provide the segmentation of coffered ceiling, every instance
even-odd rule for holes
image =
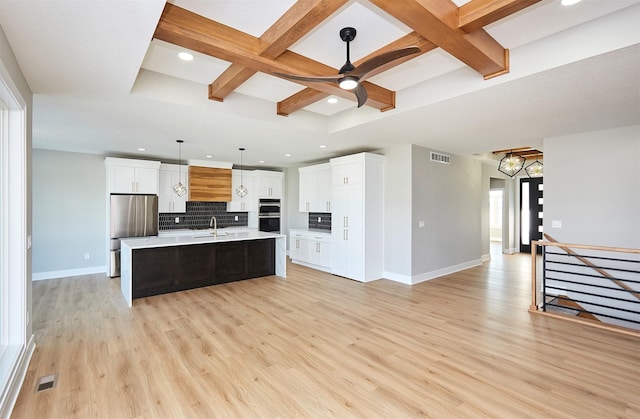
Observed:
[[[640,0],[585,0],[571,7],[560,6],[560,0],[264,0],[160,1],[5,0],[0,5],[0,24],[34,93],[34,147],[145,158],[175,159],[177,138],[185,139],[181,153],[188,158],[239,161],[238,147],[246,147],[245,164],[258,167],[293,166],[351,152],[412,143],[450,153],[470,155],[525,146],[541,147],[542,138],[640,123],[640,38],[637,23],[640,18]],[[333,76],[345,62],[345,45],[338,34],[346,25],[357,29],[357,37],[349,46],[354,65],[393,49],[416,45],[421,51],[373,71],[365,82],[370,98],[364,107],[357,108],[354,95],[329,83],[300,83],[274,76],[273,71],[287,74]],[[189,62],[179,60],[177,54],[188,50],[195,58]]]

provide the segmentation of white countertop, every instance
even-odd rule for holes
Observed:
[[[121,243],[133,249],[188,245],[199,244],[262,239],[273,238],[286,238],[284,234],[263,232],[253,229],[245,229],[242,230],[224,229],[218,229],[218,236],[214,237],[209,230],[188,230],[193,234],[189,235],[181,235],[135,238],[123,239]]]
[[[332,234],[331,230],[318,229],[300,228],[293,228],[288,230],[291,232],[295,232],[308,233],[324,235],[330,235]]]

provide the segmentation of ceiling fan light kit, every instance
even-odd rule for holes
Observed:
[[[384,53],[378,55],[365,61],[356,67],[350,62],[350,42],[355,39],[357,32],[355,28],[351,27],[346,27],[340,30],[340,37],[346,44],[346,62],[340,69],[336,76],[307,76],[293,75],[275,72],[273,74],[280,77],[292,80],[311,82],[336,83],[341,89],[351,91],[355,94],[358,104],[358,108],[364,105],[368,99],[368,94],[362,83],[365,79],[366,75],[377,68],[396,60],[409,55],[415,54],[421,51],[418,47],[410,47],[399,49]]]

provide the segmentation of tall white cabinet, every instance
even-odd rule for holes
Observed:
[[[384,196],[383,190],[384,176],[384,156],[368,153],[361,153],[330,160],[331,169],[332,241],[331,273],[364,282],[380,279],[383,275],[384,240],[383,236]]]

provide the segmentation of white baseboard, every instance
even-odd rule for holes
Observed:
[[[408,285],[412,285],[412,277],[408,275],[397,274],[392,272],[385,271],[382,276],[386,279],[392,280],[392,281]]]
[[[485,254],[481,256],[481,261],[484,262],[489,261],[491,258],[491,254],[489,253],[490,254]]]
[[[477,259],[455,265],[424,273],[417,275],[410,276],[397,274],[390,272],[384,272],[384,278],[397,282],[409,285],[417,284],[425,281],[450,274],[474,267],[482,264],[482,259]]]
[[[64,270],[43,272],[33,273],[32,276],[33,281],[43,280],[57,278],[70,277],[74,276],[87,275],[101,273],[106,273],[106,266],[95,266],[93,267]]]
[[[7,372],[7,379],[5,382],[5,387],[1,389],[0,410],[0,418],[9,418],[14,407],[20,391],[22,387],[31,358],[35,349],[35,344],[34,335],[31,336],[26,346],[17,350],[18,352],[15,357],[15,361],[11,367]]]

